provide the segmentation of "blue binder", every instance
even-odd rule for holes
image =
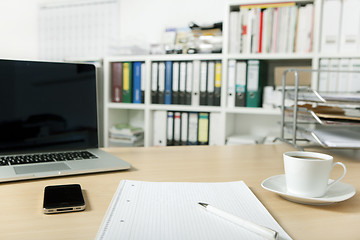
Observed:
[[[167,104],[172,104],[172,61],[166,61],[165,64],[165,96],[164,103]]]
[[[134,62],[133,65],[133,103],[139,104],[140,102],[141,104],[141,62]]]

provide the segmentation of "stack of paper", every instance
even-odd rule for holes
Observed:
[[[109,142],[110,146],[131,147],[139,146],[143,146],[144,142],[143,140],[144,138],[144,130],[141,128],[134,127],[128,124],[118,124],[113,126],[110,130],[109,135]]]
[[[239,217],[277,231],[281,239],[291,239],[246,185],[243,181],[216,183],[156,182],[150,182],[122,180],[99,229],[96,239],[144,239],[165,240],[201,239],[264,239],[258,235],[244,228],[205,210],[198,202],[203,202]]]
[[[226,145],[237,145],[254,144],[260,144],[264,142],[265,138],[264,136],[245,135],[232,135],[234,136],[229,136],[227,139]]]

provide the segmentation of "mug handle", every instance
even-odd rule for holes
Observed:
[[[339,165],[343,167],[344,171],[342,175],[331,183],[329,185],[328,183],[327,190],[328,190],[332,187],[344,177],[347,171],[346,167],[343,163],[339,162],[335,162],[335,164],[334,162],[332,167],[333,169],[335,165]]]

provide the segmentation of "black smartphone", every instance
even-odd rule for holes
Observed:
[[[81,186],[78,184],[71,184],[67,185],[60,185],[46,186],[44,190],[43,212],[46,214],[59,213],[67,212],[80,211],[85,210],[85,203],[82,192]]]

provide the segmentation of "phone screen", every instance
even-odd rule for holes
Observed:
[[[71,184],[69,185],[63,185],[49,186],[45,187],[44,194],[44,198],[43,207],[45,213],[55,213],[75,211],[80,211],[85,209],[85,203],[82,192],[80,184]]]

